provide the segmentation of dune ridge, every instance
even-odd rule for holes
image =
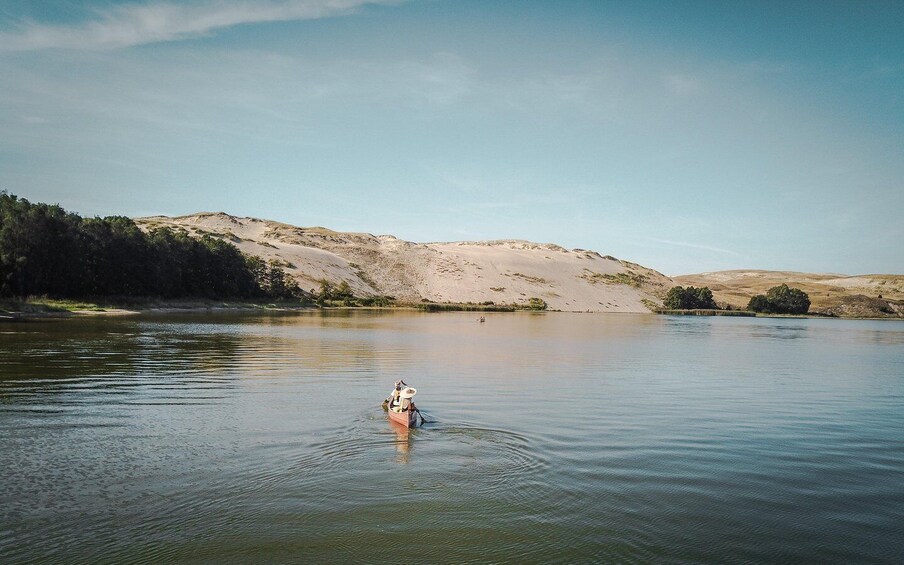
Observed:
[[[345,280],[357,296],[387,295],[402,301],[467,302],[493,302],[497,304],[523,304],[533,297],[542,298],[552,310],[595,312],[648,312],[661,304],[661,298],[672,284],[669,278],[649,268],[584,249],[567,249],[556,244],[511,240],[416,243],[399,239],[391,235],[339,232],[322,227],[300,227],[274,221],[234,216],[220,212],[195,214],[177,217],[156,216],[136,219],[136,223],[144,230],[166,227],[185,230],[195,236],[209,235],[229,241],[245,252],[279,264],[306,290],[318,289],[322,280],[336,284]]]

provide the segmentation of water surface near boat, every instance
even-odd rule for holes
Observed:
[[[870,321],[521,313],[476,315],[341,311],[274,314],[161,315],[122,319],[75,319],[0,325],[0,554],[5,562],[170,562],[201,561],[342,562],[569,562],[606,561],[900,562],[904,545],[904,323]],[[410,431],[389,422],[379,403],[399,378],[418,388],[418,406],[433,423]]]

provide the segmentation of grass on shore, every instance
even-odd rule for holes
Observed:
[[[29,297],[24,300],[8,299],[0,299],[0,313],[33,315],[62,314],[76,312],[139,311],[159,309],[191,310],[196,309],[228,308],[245,309],[281,309],[310,307],[310,304],[296,300],[287,300],[262,302],[201,299],[163,299],[151,297],[108,297],[84,300],[60,299],[45,297]]]
[[[45,309],[47,311],[53,311],[60,312],[65,311],[69,312],[76,311],[91,311],[102,312],[111,309],[116,309],[116,306],[108,305],[102,305],[98,303],[66,299],[53,299],[45,297],[35,297],[27,299],[23,304]]]
[[[428,312],[455,311],[497,312],[514,312],[517,308],[513,305],[492,305],[468,303],[431,303],[420,303],[415,305],[416,309]]]
[[[69,312],[66,309],[59,307],[41,303],[26,301],[22,301],[11,299],[0,299],[0,313],[19,314],[39,314],[60,313]]]

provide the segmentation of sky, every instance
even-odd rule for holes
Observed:
[[[855,274],[904,272],[904,3],[875,1],[655,1],[287,0],[112,1],[108,0],[0,0],[0,189],[35,202],[57,203],[84,216],[186,214],[210,210],[337,230],[389,234],[415,242],[520,239],[599,251],[674,275],[731,269],[760,269]]]

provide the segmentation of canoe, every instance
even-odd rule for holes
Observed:
[[[404,382],[399,380],[396,384],[397,387],[384,404],[390,419],[408,428],[415,427],[417,421],[418,411],[413,401],[411,400],[417,391],[413,388],[406,385],[404,389],[400,388]],[[393,394],[397,396],[402,409],[400,410],[398,406],[394,407],[389,406],[388,402],[393,398]]]
[[[409,428],[411,427],[415,427],[417,420],[416,406],[411,402],[409,409],[401,412],[396,412],[392,410],[387,410],[388,415],[390,420]]]

